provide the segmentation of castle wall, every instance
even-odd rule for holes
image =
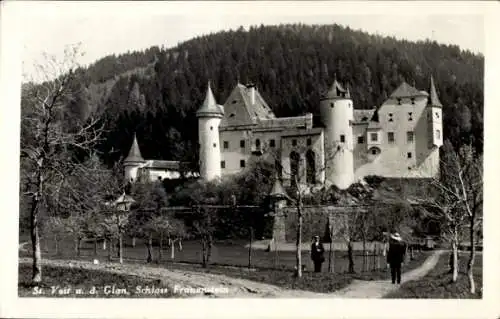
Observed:
[[[402,99],[400,106],[395,100],[389,100],[381,106],[378,112],[381,129],[379,131],[379,141],[380,154],[372,156],[366,144],[370,137],[366,125],[354,125],[354,133],[355,175],[357,180],[367,175],[379,175],[387,177],[433,177],[439,171],[439,148],[429,147],[428,129],[430,124],[427,118],[427,100],[424,96],[415,99],[415,104],[412,104],[410,99]],[[413,141],[408,143],[407,132],[413,132]],[[394,132],[394,142],[389,142],[388,132]],[[359,145],[357,136],[364,136],[364,143]],[[411,159],[407,156],[411,152]]]
[[[124,173],[125,181],[131,181],[132,178],[134,182],[137,178],[138,170],[138,166],[136,166],[128,165],[124,167]]]

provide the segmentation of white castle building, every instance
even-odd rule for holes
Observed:
[[[256,87],[237,84],[223,105],[217,104],[209,84],[204,102],[197,112],[199,139],[200,177],[206,180],[212,180],[240,172],[249,166],[249,162],[259,157],[274,161],[285,184],[295,180],[304,185],[334,184],[343,190],[366,175],[401,178],[430,178],[439,173],[439,149],[442,144],[442,106],[431,76],[429,93],[419,90],[404,81],[379,108],[368,110],[355,110],[349,91],[335,79],[333,84],[320,100],[321,123],[314,123],[312,114],[293,117],[277,118]],[[147,171],[151,179],[162,178],[177,178],[180,163],[171,161],[143,160],[135,137],[129,155],[125,161],[125,175],[127,180],[137,178],[139,168]]]
[[[239,172],[247,167],[252,158],[261,156],[275,160],[285,183],[296,180],[301,184],[333,184],[343,189],[367,175],[403,178],[430,178],[439,173],[439,149],[442,144],[442,108],[431,76],[429,93],[417,89],[403,82],[379,108],[370,110],[356,110],[348,91],[336,80],[320,101],[321,122],[314,125],[312,113],[295,117],[277,118],[266,102],[254,86],[237,85],[223,105],[217,105],[209,84],[204,103],[198,111],[200,155],[200,177],[210,180]]]

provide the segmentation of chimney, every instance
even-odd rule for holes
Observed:
[[[251,103],[253,105],[255,105],[255,93],[256,95],[255,89],[255,85],[253,84],[248,84],[247,87],[248,88],[250,89]]]

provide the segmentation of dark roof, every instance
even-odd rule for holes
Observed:
[[[134,134],[134,137],[133,142],[128,155],[127,158],[125,158],[124,162],[143,162],[144,160],[141,154],[138,144],[136,136],[136,134]]]
[[[432,75],[431,78],[431,85],[430,90],[429,105],[437,107],[442,107],[442,105],[438,97],[437,91],[434,82]]]
[[[248,125],[256,124],[258,120],[274,119],[275,116],[271,109],[255,87],[248,86],[248,87],[238,83],[224,104],[224,111],[225,115],[220,124],[221,127]],[[254,90],[255,98],[254,104],[252,104],[252,89]]]
[[[307,128],[309,129],[313,127],[313,117],[311,113],[302,116],[290,117],[278,118],[268,119],[262,120],[257,123],[256,129],[275,128],[286,129],[303,128]]]
[[[348,89],[347,90],[343,88],[339,82],[335,78],[334,82],[328,91],[324,94],[323,93],[322,99],[326,99],[345,98],[350,98],[350,93]]]
[[[198,117],[203,116],[210,116],[221,117],[224,115],[224,111],[223,107],[217,104],[213,95],[210,85],[208,82],[208,86],[206,96],[204,101],[201,107],[200,108],[196,113]]]
[[[375,109],[368,109],[370,110],[364,109],[354,109],[354,123],[367,123],[372,119],[375,112]]]
[[[400,98],[417,97],[426,96],[428,95],[424,92],[419,91],[419,90],[405,82],[404,82],[389,96],[392,98]]]
[[[148,160],[144,166],[143,167],[145,168],[169,170],[173,170],[177,171],[180,170],[181,166],[181,162],[177,161],[159,160]]]

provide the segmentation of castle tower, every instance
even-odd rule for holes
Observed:
[[[349,89],[345,90],[335,78],[333,85],[325,95],[321,97],[320,104],[321,117],[325,127],[325,178],[327,182],[332,183],[341,189],[347,189],[354,181],[353,137],[352,123],[354,114],[353,107],[353,103],[350,97]]]
[[[431,75],[430,84],[430,89],[427,107],[427,111],[429,126],[429,141],[431,147],[439,147],[443,145],[442,110],[442,105],[439,99],[435,85],[433,77]]]
[[[223,107],[217,104],[214,97],[209,83],[205,99],[202,105],[196,114],[198,119],[199,145],[200,171],[201,179],[210,180],[221,176],[221,158],[219,140],[219,124],[224,114]]]
[[[132,182],[136,180],[139,166],[145,162],[142,156],[140,151],[135,132],[133,142],[128,155],[124,162],[124,169],[125,181],[129,182],[130,181]]]

